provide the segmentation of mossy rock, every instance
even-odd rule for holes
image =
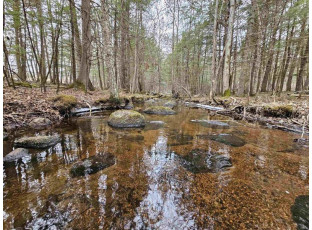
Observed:
[[[176,113],[175,111],[168,107],[162,106],[153,106],[146,108],[144,111],[144,113],[150,114],[167,115],[172,115]]]
[[[84,175],[97,173],[99,171],[111,166],[115,164],[115,156],[109,153],[105,153],[105,154],[93,156],[86,159],[82,161],[76,162],[70,170],[70,175],[73,177],[84,176]]]
[[[52,98],[51,97],[51,101],[55,103],[54,106],[56,108],[60,111],[61,114],[63,114],[67,112],[72,108],[77,105],[77,101],[76,97],[69,95],[58,95]]]
[[[127,128],[144,127],[145,125],[145,117],[141,114],[138,112],[131,110],[119,110],[114,112],[109,116],[108,123],[110,126],[120,128]]]
[[[108,102],[109,100],[109,98],[107,97],[101,97],[103,98],[99,98],[94,101],[95,104],[104,104]]]
[[[39,149],[43,148],[47,148],[55,145],[62,140],[60,138],[59,136],[35,136],[33,137],[23,137],[14,141],[14,146],[18,147],[29,148]]]
[[[166,102],[165,101],[164,106],[169,108],[173,108],[177,106],[177,102],[172,100]]]

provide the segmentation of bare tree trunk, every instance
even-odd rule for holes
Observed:
[[[90,68],[91,62],[90,58],[91,54],[90,52],[91,48],[91,24],[90,20],[91,2],[90,0],[82,0],[81,8],[82,22],[82,52],[80,68],[79,76],[77,81],[85,85],[86,89],[93,90],[94,90],[94,88],[89,78]]]
[[[296,67],[297,62],[298,62],[297,58],[299,54],[301,46],[302,45],[298,43],[295,50],[294,54],[292,55],[293,57],[291,62],[290,69],[288,75],[287,83],[286,88],[287,91],[291,91],[291,88],[293,76],[294,71]],[[306,22],[307,19],[304,19],[301,26],[300,39],[304,36],[305,32],[305,28]]]
[[[75,49],[75,37],[74,20],[73,7],[74,9],[74,0],[69,0],[70,12],[70,16],[71,34],[71,50],[72,68],[72,77],[74,85],[76,82],[76,77],[77,79],[76,72],[76,66]]]
[[[15,0],[14,2],[13,0],[13,9],[15,13],[14,12],[13,19],[13,24],[15,32],[15,53],[16,61],[18,72],[18,76],[20,80],[25,81],[26,81],[26,49],[24,49],[24,45],[22,33],[21,29],[22,27],[20,17],[20,2],[19,0]]]
[[[225,91],[230,91],[230,71],[231,57],[231,53],[233,30],[234,22],[235,4],[235,0],[230,0],[230,12],[228,26],[226,42],[225,47],[225,53],[223,79],[223,87],[222,92],[223,94],[227,92]]]
[[[287,60],[283,60],[283,67],[281,71],[281,75],[280,78],[281,80],[279,88],[279,92],[282,92],[284,85],[284,83],[286,75],[290,61],[291,57],[290,48],[291,50],[291,41],[293,37],[294,27],[295,27],[293,23],[293,25],[290,34],[286,42],[285,51],[284,59],[286,59]],[[294,22],[295,24],[295,21]]]
[[[109,23],[109,18],[106,0],[101,0],[102,16],[102,26],[104,38],[103,39],[106,47],[105,52],[105,59],[107,74],[110,79],[110,94],[112,98],[119,98],[118,91],[117,79],[115,79],[114,67],[113,58],[113,49],[111,41],[111,31]]]
[[[309,48],[309,39],[307,39],[307,42],[304,50],[301,55],[299,70],[296,83],[296,87],[295,90],[298,91],[302,91],[303,87],[303,72],[306,64],[308,60]]]
[[[176,94],[175,93],[175,84],[174,67],[174,54],[175,38],[175,12],[176,2],[177,1],[173,0],[174,7],[173,8],[173,15],[172,32],[172,49],[171,56],[172,54],[171,59],[171,74],[172,90],[172,95]]]
[[[217,49],[217,38],[218,16],[218,9],[219,1],[217,0],[215,0],[215,11],[214,18],[213,43],[213,52],[212,57],[211,76],[211,86],[210,93],[210,97],[211,99],[214,95],[216,91],[215,86],[216,88],[216,67]]]

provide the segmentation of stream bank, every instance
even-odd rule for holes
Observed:
[[[132,94],[120,93],[120,101],[110,100],[108,92],[98,90],[86,93],[78,89],[62,89],[58,95],[55,94],[55,89],[48,87],[47,93],[41,92],[39,88],[29,88],[21,87],[15,89],[4,87],[4,125],[5,137],[11,131],[18,129],[24,129],[28,127],[35,128],[41,128],[47,126],[51,126],[60,123],[65,117],[76,116],[89,115],[91,108],[92,114],[101,112],[105,110],[126,109],[133,109],[133,103],[146,103],[146,105],[157,106],[157,99],[165,99],[168,103],[169,107],[175,104],[177,100],[184,101],[186,106],[190,107],[210,110],[223,115],[232,117],[237,120],[245,120],[252,123],[256,122],[267,127],[300,133],[308,133],[309,129],[308,114],[309,114],[308,99],[305,95],[299,98],[289,94],[284,94],[278,98],[265,94],[254,97],[247,98],[241,97],[217,97],[210,100],[206,97],[193,96],[192,98],[179,98],[173,99],[170,95],[154,94]],[[38,116],[40,122],[33,122]],[[40,123],[45,119],[46,122]]]

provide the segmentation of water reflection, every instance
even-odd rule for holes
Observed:
[[[189,186],[191,179],[188,181],[182,181],[177,172],[179,167],[175,158],[175,154],[169,151],[167,145],[167,138],[161,133],[150,152],[145,151],[143,160],[146,167],[148,177],[149,189],[147,195],[137,209],[137,214],[133,221],[136,223],[136,229],[143,229],[147,227],[154,229],[192,229],[196,228],[195,222],[193,218],[193,212],[187,209],[187,202],[183,201],[188,195]]]
[[[251,228],[257,225],[261,228],[291,229],[295,226],[288,209],[293,203],[296,196],[307,193],[309,173],[307,148],[293,146],[293,139],[299,137],[294,134],[252,126],[242,126],[236,122],[234,127],[229,121],[229,129],[217,129],[205,127],[191,122],[196,119],[222,120],[226,118],[211,116],[207,111],[178,108],[178,114],[170,116],[145,115],[148,122],[155,121],[159,127],[148,126],[143,129],[114,130],[107,125],[107,116],[95,117],[83,117],[71,120],[59,127],[52,130],[39,131],[45,135],[59,134],[62,141],[55,146],[44,150],[29,150],[32,158],[5,166],[3,171],[4,181],[4,229],[30,228],[71,229],[229,229]],[[233,166],[228,170],[202,171],[195,173],[183,167],[180,161],[194,149],[202,150],[208,157],[213,153],[231,158]],[[94,174],[77,178],[70,177],[69,171],[76,162],[100,153],[112,153],[116,158],[116,164]],[[240,147],[234,147],[204,137],[217,136],[225,133],[232,134],[244,140],[246,144]],[[6,141],[6,154],[13,149],[13,139]],[[211,164],[210,158],[203,158],[206,165]],[[39,135],[37,131],[28,135]],[[24,135],[19,133],[16,137]]]

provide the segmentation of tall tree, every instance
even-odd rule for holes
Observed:
[[[91,23],[90,19],[91,7],[91,1],[89,0],[82,0],[81,3],[82,26],[82,50],[81,59],[80,70],[79,75],[77,81],[82,84],[85,85],[86,91],[87,89],[91,90],[95,90],[89,78],[91,63]]]
[[[104,57],[106,65],[107,75],[110,79],[110,94],[111,98],[113,98],[118,99],[119,97],[117,79],[116,79],[113,56],[113,49],[111,35],[112,35],[109,20],[108,9],[108,5],[106,1],[107,0],[101,0],[102,17],[102,21],[103,39],[106,47]]]
[[[231,54],[232,41],[234,22],[235,4],[235,0],[229,0],[229,12],[230,10],[228,25],[227,32],[227,36],[225,46],[225,54],[224,63],[223,82],[222,93],[226,93],[226,91],[230,91],[230,74]]]

